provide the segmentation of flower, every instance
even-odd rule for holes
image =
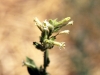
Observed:
[[[54,44],[59,46],[60,51],[62,47],[63,48],[65,49],[65,45],[66,47],[65,42],[58,42],[54,41]]]
[[[46,25],[47,27],[51,24],[46,20],[43,22],[45,27]]]
[[[59,46],[60,51],[62,47],[63,48],[65,49],[65,42],[59,42],[51,40],[45,39],[45,43],[48,43],[52,45],[53,44]]]
[[[58,33],[60,34],[65,33],[69,34],[70,31],[69,30],[65,30]]]
[[[63,20],[59,21],[57,21],[57,19],[52,20],[51,18],[49,21],[46,20],[41,23],[37,18],[34,19],[35,23],[35,26],[36,24],[39,29],[40,29],[41,33],[42,31],[40,39],[41,45],[47,49],[49,49],[53,48],[54,44],[55,45],[59,46],[60,49],[63,48],[65,49],[65,42],[59,42],[55,41],[57,35],[62,34],[64,33],[69,34],[70,31],[68,30],[64,30],[59,32],[58,31],[63,27],[67,25],[72,25],[73,25],[73,21],[68,21],[72,18],[69,17],[65,18]],[[53,36],[51,35],[55,32],[58,32],[55,36]],[[67,21],[67,24],[66,23]]]
[[[65,33],[69,34],[70,31],[69,30],[66,30],[62,31],[56,34],[55,37],[59,35],[60,34]]]
[[[67,25],[73,25],[73,21],[69,21]]]
[[[50,30],[48,31],[53,31],[54,30],[54,26],[50,24],[46,19],[43,23],[44,27],[46,27]]]
[[[34,21],[36,26],[42,31],[43,30],[43,26],[42,23],[37,19],[39,18],[35,18]]]

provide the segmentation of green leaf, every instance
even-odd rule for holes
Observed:
[[[38,50],[44,51],[42,50],[44,49],[42,45],[36,42],[33,42],[33,46],[34,44],[35,46]]]
[[[28,73],[31,75],[41,75],[40,71],[39,70],[35,64],[33,60],[28,57],[26,57],[26,61],[24,63],[25,66],[27,66]]]
[[[37,66],[36,66],[34,61],[28,57],[26,57],[26,61],[24,63],[25,66],[32,68],[37,68]]]

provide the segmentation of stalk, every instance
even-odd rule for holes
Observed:
[[[44,66],[43,64],[44,68],[43,71],[44,75],[48,74],[46,73],[46,69],[50,61],[49,62],[48,50],[45,50],[44,55]]]

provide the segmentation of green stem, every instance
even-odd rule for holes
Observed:
[[[49,50],[45,50],[44,55],[44,74],[46,74],[46,69],[49,63],[48,51]]]

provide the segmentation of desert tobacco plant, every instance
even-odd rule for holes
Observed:
[[[65,50],[65,42],[61,42],[55,41],[57,36],[64,33],[69,34],[69,30],[60,31],[59,33],[59,31],[61,28],[67,25],[72,25],[73,23],[74,22],[69,20],[72,18],[68,17],[60,21],[57,21],[57,19],[51,20],[53,19],[43,21],[42,23],[37,19],[39,18],[35,18],[34,20],[35,24],[39,29],[41,31],[41,35],[39,39],[40,39],[40,40],[39,44],[38,42],[33,42],[33,44],[36,48],[44,53],[44,57],[43,55],[44,59],[44,64],[38,68],[35,64],[33,60],[28,57],[26,57],[26,61],[24,61],[24,65],[26,65],[29,73],[31,75],[48,75],[47,71],[46,70],[50,62],[48,50],[53,48],[55,44],[56,45],[59,46],[59,49],[64,48]],[[55,35],[51,35],[54,33],[57,32],[57,34]]]

